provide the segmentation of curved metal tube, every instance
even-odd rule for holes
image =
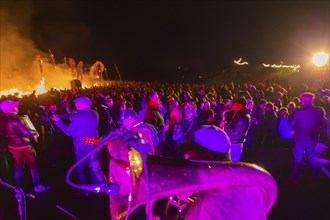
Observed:
[[[111,168],[111,161],[110,164],[110,176],[114,182],[120,184],[119,195],[110,196],[111,212],[113,219],[121,219],[124,215],[129,215],[138,207],[148,202],[147,193],[149,188],[152,200],[156,200],[184,193],[191,193],[215,189],[220,189],[230,187],[258,187],[261,191],[264,203],[265,213],[269,212],[274,204],[277,197],[277,185],[273,177],[264,169],[256,165],[248,163],[215,162],[213,161],[190,161],[179,159],[159,157],[150,155],[146,155],[146,159],[148,168],[149,186],[147,186],[144,173],[144,169],[136,169],[137,162],[131,156],[129,161],[131,166],[136,167],[130,170],[138,170],[138,172],[127,172],[122,169]],[[126,210],[127,204],[130,199],[130,210]],[[132,192],[129,193],[130,184],[132,184]],[[131,198],[128,198],[128,194],[131,194]],[[126,153],[120,152],[121,156]]]

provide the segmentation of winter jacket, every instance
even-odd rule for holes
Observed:
[[[243,109],[241,111],[234,113],[233,117],[229,123],[225,125],[225,131],[228,135],[232,144],[239,144],[244,142],[249,128],[251,119],[248,111]]]
[[[295,138],[300,137],[311,138],[315,140],[318,140],[320,134],[320,130],[322,126],[324,114],[324,111],[319,107],[315,107],[311,105],[305,105],[300,108],[294,111],[291,118],[290,123],[291,126],[294,131],[294,136]]]

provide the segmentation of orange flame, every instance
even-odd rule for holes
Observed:
[[[45,88],[45,79],[43,76],[40,82],[40,84],[37,88],[36,91],[36,95],[39,95],[47,92],[47,90]]]
[[[21,98],[25,95],[29,95],[32,93],[30,92],[24,92],[20,90],[19,90],[16,88],[10,88],[12,89],[1,91],[0,90],[0,95],[3,96],[14,95],[19,98]]]

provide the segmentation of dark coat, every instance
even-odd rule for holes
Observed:
[[[292,115],[290,122],[289,122],[291,126],[294,131],[294,136],[295,138],[300,137],[311,138],[315,140],[319,140],[320,131],[323,123],[324,111],[319,107],[315,107],[311,105],[305,105],[300,108],[295,110]]]
[[[149,105],[148,107],[147,105],[146,112],[144,118],[144,122],[152,125],[155,127],[158,133],[160,143],[164,142],[166,138],[164,127],[165,124],[163,116],[159,110],[158,107],[154,107]]]
[[[147,106],[146,111],[144,118],[144,122],[153,125],[156,129],[158,131],[163,128],[165,124],[164,119],[161,113],[157,107]]]
[[[234,114],[232,119],[231,120],[225,127],[225,131],[228,135],[232,144],[239,144],[244,142],[249,128],[251,119],[250,116],[249,112],[245,109],[244,109]]]
[[[267,137],[271,137],[275,138],[277,134],[277,126],[278,122],[276,113],[273,111],[268,111],[270,112],[265,112],[264,116],[265,117],[261,119],[260,124],[262,131]]]

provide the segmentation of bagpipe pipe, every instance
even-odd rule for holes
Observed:
[[[66,182],[71,186],[78,189],[91,192],[98,193],[103,193],[108,195],[112,195],[117,194],[119,189],[119,185],[115,183],[111,183],[105,182],[99,179],[100,185],[79,185],[71,181],[70,177],[72,173],[75,168],[86,160],[92,157],[96,158],[96,156],[101,149],[105,146],[111,149],[112,144],[118,141],[121,141],[123,145],[128,142],[132,142],[132,141],[137,139],[138,134],[134,133],[121,129],[116,129],[100,139],[96,138],[89,138],[87,137],[83,139],[84,143],[90,145],[94,145],[93,151],[91,151],[73,165],[68,171],[66,175]],[[102,171],[97,169],[93,169],[94,172],[102,172]],[[130,165],[122,163],[122,166],[128,166]],[[99,173],[95,176],[103,176]],[[97,167],[93,163],[92,166]],[[116,161],[119,163],[122,161]],[[92,163],[99,162],[97,161]]]
[[[33,145],[35,145],[38,141],[38,137],[40,136],[39,133],[30,119],[28,115],[23,115],[19,117],[21,118],[20,119],[23,124],[28,128],[33,135],[33,139],[31,136],[30,140]]]

